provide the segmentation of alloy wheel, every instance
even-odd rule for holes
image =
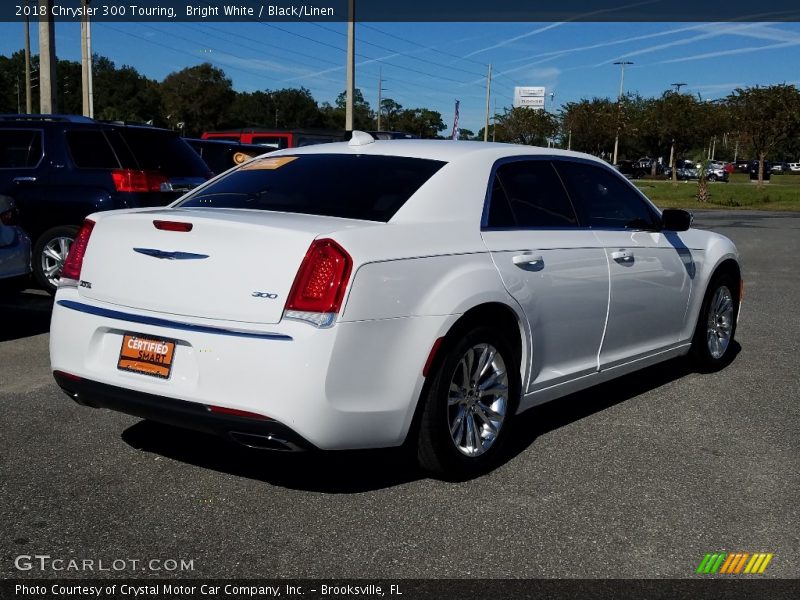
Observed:
[[[72,238],[63,236],[59,236],[48,241],[43,248],[40,259],[42,271],[48,282],[56,288],[63,266],[73,242]]]
[[[714,359],[718,359],[724,355],[729,345],[733,328],[733,316],[734,306],[733,297],[728,287],[722,284],[716,291],[709,305],[707,321],[707,341],[709,353]]]
[[[479,343],[468,349],[457,364],[449,386],[447,415],[450,434],[452,440],[459,452],[469,457],[477,457],[486,452],[495,442],[505,421],[508,404],[508,376],[504,359],[495,347],[487,343]]]

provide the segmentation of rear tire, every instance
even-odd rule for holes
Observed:
[[[720,370],[733,360],[733,344],[738,318],[740,281],[733,273],[724,272],[713,276],[706,291],[699,315],[691,348],[691,356],[700,370],[710,372]]]
[[[51,294],[55,294],[63,265],[69,250],[78,232],[78,227],[70,226],[59,226],[46,231],[37,240],[34,246],[32,260],[32,270],[37,283],[46,291]]]
[[[457,479],[467,478],[487,471],[496,464],[509,433],[510,425],[519,403],[520,388],[519,359],[514,356],[511,345],[503,334],[483,326],[470,329],[463,336],[442,348],[444,353],[421,400],[424,402],[417,441],[417,459],[422,468],[436,475]]]

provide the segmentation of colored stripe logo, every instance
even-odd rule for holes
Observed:
[[[774,555],[773,553],[756,553],[740,552],[732,553],[719,552],[715,553],[706,553],[696,570],[696,574],[763,574]]]

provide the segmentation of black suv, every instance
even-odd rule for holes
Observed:
[[[11,196],[20,210],[20,223],[33,241],[32,270],[39,284],[50,293],[55,291],[62,266],[79,226],[88,214],[103,210],[166,205],[212,176],[209,169],[199,156],[175,132],[158,128],[97,121],[85,117],[54,115],[0,115],[0,194]]]

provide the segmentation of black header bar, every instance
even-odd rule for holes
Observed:
[[[795,0],[703,0],[687,3],[674,0],[502,0],[493,2],[485,0],[355,0],[355,20],[365,22],[627,22],[702,22],[743,21],[747,22],[800,21],[800,4]],[[91,0],[88,7],[89,17],[95,21],[138,22],[280,22],[301,21],[332,22],[349,20],[347,0]],[[0,6],[0,21],[23,21],[26,15],[36,21],[43,13],[52,15],[58,21],[79,21],[84,11],[81,0],[52,0],[50,11],[42,10],[42,0],[3,0]]]

